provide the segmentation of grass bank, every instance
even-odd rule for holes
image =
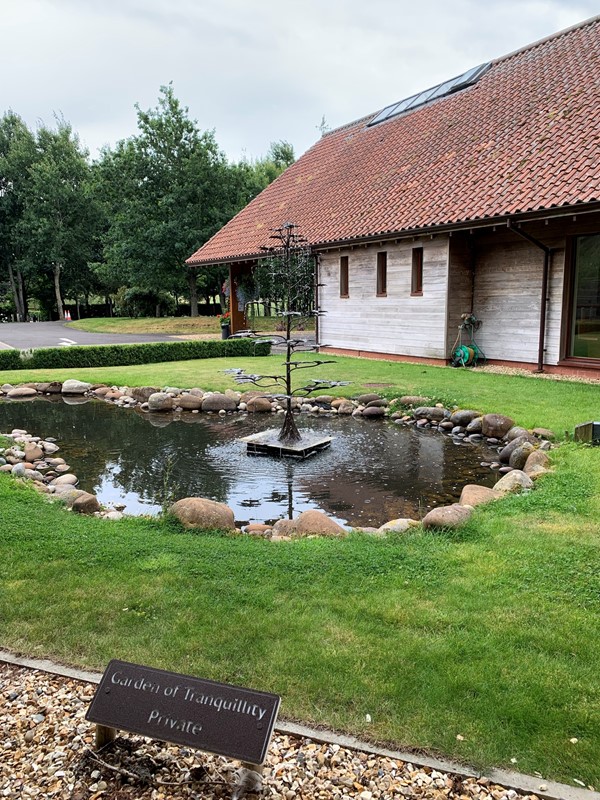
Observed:
[[[338,394],[350,396],[367,391],[379,392],[390,398],[406,394],[424,394],[449,405],[507,414],[526,427],[543,426],[552,428],[560,438],[579,422],[598,418],[598,385],[561,381],[553,381],[535,377],[511,376],[423,365],[331,356],[331,362],[305,373],[301,377],[351,381],[350,385],[335,390]],[[222,390],[238,387],[224,369],[239,366],[254,374],[281,374],[284,357],[278,354],[268,357],[213,359],[209,361],[196,360],[121,367],[0,371],[0,382],[18,383],[32,381],[59,380],[76,377],[87,381],[120,385],[141,385],[193,387],[198,386],[206,390]]]
[[[98,333],[130,333],[134,334],[155,333],[186,336],[195,335],[209,335],[220,336],[220,323],[216,315],[209,317],[194,317],[134,318],[91,318],[68,323],[67,327]],[[256,317],[249,320],[250,327],[263,331],[275,331],[278,321],[277,317]],[[306,325],[306,329],[314,331],[314,320],[309,320]]]
[[[112,656],[281,693],[284,716],[378,740],[440,752],[480,765],[502,765],[562,780],[598,785],[600,778],[600,686],[596,672],[600,657],[599,496],[600,468],[596,451],[567,445],[557,453],[558,473],[545,478],[533,495],[504,500],[496,506],[477,510],[469,525],[455,536],[417,532],[381,540],[355,534],[343,542],[322,539],[276,544],[250,538],[184,534],[174,523],[137,518],[114,524],[65,513],[25,487],[0,474],[0,557],[2,644],[19,651],[102,669]]]
[[[281,693],[285,717],[344,730],[363,737],[441,753],[482,766],[504,766],[564,781],[600,786],[600,570],[600,450],[567,444],[552,453],[556,472],[541,479],[533,493],[477,509],[469,523],[455,535],[415,531],[382,540],[356,534],[342,542],[316,539],[290,543],[183,533],[173,522],[135,518],[113,524],[65,513],[20,484],[0,474],[0,594],[1,644],[18,651],[101,669],[115,657]],[[389,397],[405,393],[424,393],[447,403],[510,414],[518,423],[571,431],[576,422],[597,417],[597,386],[338,357],[314,375],[354,381],[343,393],[355,394],[376,384]],[[266,358],[181,363],[89,370],[0,373],[0,382],[76,377],[116,384],[200,386],[217,390],[235,385],[220,370],[231,365],[269,373],[283,361],[280,355]]]

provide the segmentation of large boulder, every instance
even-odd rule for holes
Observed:
[[[68,394],[79,395],[84,394],[91,389],[91,383],[86,382],[74,379],[68,379],[62,383],[62,388],[61,390],[63,394]]]
[[[202,403],[202,412],[218,412],[222,410],[227,411],[235,411],[237,407],[236,399],[221,393],[214,393],[204,397]]]
[[[538,449],[530,453],[523,468],[525,474],[529,475],[532,470],[539,467],[548,470],[550,466],[550,460],[546,452]]]
[[[169,395],[163,392],[155,392],[148,397],[148,410],[151,412],[165,412],[173,410],[173,398]]]
[[[532,437],[526,432],[525,434],[511,440],[499,453],[499,460],[503,463],[512,465],[510,461],[512,454],[520,447],[524,444],[531,442]]]
[[[368,405],[362,412],[362,416],[369,418],[380,418],[385,415],[385,411],[384,407],[376,406],[372,406]]]
[[[37,392],[35,388],[24,386],[19,386],[9,390],[7,393],[7,397],[13,399],[18,399],[32,397],[36,396]]]
[[[71,485],[57,485],[53,496],[68,508],[72,508],[74,502],[81,496],[87,493],[82,490],[78,489]]]
[[[183,393],[175,399],[176,405],[183,409],[191,411],[194,410],[200,410],[202,407],[202,397],[189,393]]]
[[[343,537],[347,535],[347,531],[337,523],[322,512],[317,510],[309,510],[301,513],[297,519],[293,520],[293,535],[300,536],[314,535]]]
[[[93,493],[83,492],[73,501],[72,508],[73,511],[78,513],[91,515],[101,510],[100,504],[97,498]]]
[[[506,416],[498,414],[485,414],[482,419],[482,434],[487,437],[500,439],[504,437],[509,430],[514,426],[514,420]]]
[[[345,415],[352,415],[355,409],[354,403],[348,400],[344,400],[337,406],[337,410],[338,414]]]
[[[234,512],[225,504],[204,498],[190,497],[178,501],[171,506],[169,510],[181,523],[186,529],[203,530],[235,530],[235,524]]]
[[[373,393],[367,393],[360,395],[357,399],[358,403],[362,405],[366,405],[372,401],[384,399],[379,394]]]
[[[450,417],[450,421],[455,426],[467,427],[474,419],[481,417],[481,412],[463,409],[464,410],[458,410],[453,412]]]
[[[530,477],[520,470],[513,470],[505,475],[493,486],[494,491],[501,493],[502,495],[520,492],[526,489],[532,489],[533,483]]]
[[[159,387],[143,386],[141,387],[130,387],[126,390],[125,394],[134,399],[141,404],[148,401],[151,396],[152,395],[160,392]]]
[[[44,452],[38,444],[33,442],[30,442],[24,445],[25,459],[26,461],[31,462],[37,461],[43,458]]]
[[[449,417],[449,413],[447,409],[434,406],[435,407],[422,406],[415,409],[413,413],[416,419],[425,419],[433,421],[441,421]]]
[[[463,487],[459,502],[460,505],[473,507],[478,505],[487,503],[500,498],[502,495],[493,489],[484,486],[473,484],[468,484]]]
[[[534,450],[534,446],[530,441],[525,441],[517,447],[511,454],[508,462],[510,467],[519,470],[523,470],[528,458]]]
[[[62,391],[62,382],[58,381],[51,381],[47,386],[44,393],[51,394],[60,394]]]
[[[458,504],[453,504],[448,506],[443,506],[433,509],[423,518],[422,523],[424,529],[453,529],[462,526],[470,517],[472,513],[472,508]]]
[[[468,435],[477,434],[482,434],[483,421],[483,417],[480,416],[473,419],[466,427],[466,432]]]
[[[266,412],[271,412],[272,408],[270,399],[266,397],[254,396],[247,401],[246,405],[247,411],[251,413]]]
[[[411,528],[419,525],[419,522],[410,518],[397,518],[399,519],[394,519],[387,522],[378,528],[377,531],[383,533],[403,533],[407,531]]]
[[[73,486],[78,483],[78,479],[76,475],[71,473],[66,473],[55,478],[51,481],[51,485],[58,486],[62,486],[67,485]]]

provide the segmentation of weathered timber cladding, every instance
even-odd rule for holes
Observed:
[[[461,314],[472,312],[472,308],[474,281],[474,245],[473,238],[469,233],[459,232],[451,237],[449,241],[448,309],[448,329],[447,334],[448,350],[446,355],[450,357],[457,339],[458,327],[462,323]]]
[[[429,358],[445,358],[447,349],[446,301],[448,277],[448,237],[440,236],[433,239],[413,240],[377,247],[373,246],[323,253],[321,257],[320,276],[320,307],[327,312],[320,320],[320,343],[334,347]],[[423,296],[411,296],[412,247],[423,247]],[[376,297],[377,279],[377,252],[387,250],[387,294],[383,297]],[[349,257],[349,297],[341,298],[339,292],[339,267],[342,254]]]
[[[480,235],[476,239],[476,265],[474,285],[474,313],[483,322],[476,341],[489,359],[536,363],[538,356],[542,277],[544,254],[540,248],[509,231],[501,230]],[[545,340],[545,364],[556,364],[559,359],[560,333],[563,289],[564,259],[564,236],[549,228],[534,230],[530,225],[527,230],[553,249],[550,262]]]

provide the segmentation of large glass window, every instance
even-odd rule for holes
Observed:
[[[600,235],[580,236],[575,241],[575,264],[571,340],[571,356],[583,358],[600,358]]]

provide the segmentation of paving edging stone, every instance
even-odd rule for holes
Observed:
[[[576,787],[513,771],[493,768],[481,771],[460,763],[449,760],[380,747],[347,735],[338,734],[332,731],[315,729],[305,725],[279,720],[274,727],[276,732],[309,739],[319,743],[334,744],[346,749],[389,758],[417,766],[457,775],[464,778],[488,778],[491,782],[527,795],[532,794],[545,800],[600,800],[600,792]],[[6,650],[0,649],[0,661],[14,666],[47,673],[52,675],[94,684],[98,684],[102,676],[101,673],[64,666],[49,659],[40,659],[18,656]]]

